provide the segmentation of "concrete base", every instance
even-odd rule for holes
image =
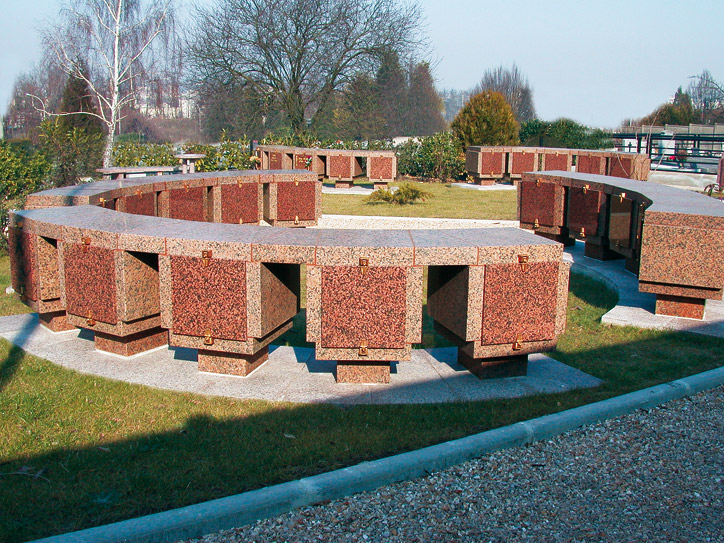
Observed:
[[[336,383],[354,383],[385,384],[390,382],[391,365],[389,361],[338,361],[336,368]]]
[[[535,231],[536,235],[561,243],[566,247],[569,247],[575,245],[576,239],[572,238],[567,234],[552,234],[544,232]]]
[[[460,349],[458,352],[458,362],[467,369],[474,375],[480,379],[494,379],[512,377],[527,376],[528,355],[483,359],[474,359]]]
[[[657,294],[656,299],[656,306],[655,313],[658,315],[664,315],[702,320],[704,317],[706,299],[700,299],[669,295]]]
[[[374,190],[385,189],[385,191],[388,187],[388,182],[386,181],[375,181],[374,183],[373,181],[373,186]]]
[[[493,178],[474,178],[474,183],[478,185],[481,185],[485,186],[494,185],[497,179]]]
[[[353,182],[351,181],[350,181],[339,180],[335,181],[335,188],[343,188],[348,189],[353,187]]]
[[[66,312],[62,309],[61,311],[39,314],[39,321],[42,326],[53,332],[62,332],[77,329],[77,328],[68,322]]]
[[[94,334],[94,338],[95,348],[100,351],[111,353],[127,357],[155,349],[168,344],[168,334],[166,329],[158,327],[151,329],[127,336],[123,337],[116,336],[97,331]]]
[[[638,276],[640,263],[638,259],[634,258],[626,258],[625,265],[625,269],[630,272],[637,276]]]
[[[607,248],[597,244],[586,242],[585,245],[584,253],[586,257],[592,258],[603,261],[623,259],[623,256]]]
[[[267,345],[256,353],[252,355],[203,350],[198,350],[198,370],[204,372],[241,376],[247,376],[263,364],[268,360],[269,350]]]

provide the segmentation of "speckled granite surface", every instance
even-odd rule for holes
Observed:
[[[247,301],[246,282],[246,263],[242,261],[226,260],[212,257],[206,265],[202,258],[173,256],[171,260],[171,308],[172,318],[171,329],[174,334],[198,336],[204,337],[208,334],[211,338],[218,339],[247,340],[247,323],[246,305]]]

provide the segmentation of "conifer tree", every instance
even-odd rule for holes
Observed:
[[[444,130],[446,125],[443,115],[443,105],[441,97],[435,88],[428,62],[420,62],[413,67],[411,73],[408,94],[406,131],[409,135],[418,136],[428,136]]]

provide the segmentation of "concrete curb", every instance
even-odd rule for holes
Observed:
[[[420,477],[432,472],[496,451],[546,439],[582,426],[630,413],[638,409],[649,408],[724,384],[724,367],[602,401],[421,449],[286,483],[164,512],[43,539],[38,541],[51,543],[110,542],[156,543],[192,538],[247,524],[284,513],[296,508],[377,488],[384,485]]]

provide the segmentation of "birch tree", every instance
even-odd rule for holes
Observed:
[[[54,113],[46,110],[46,104],[40,102],[40,107],[45,113],[53,115],[91,115],[100,119],[106,127],[106,138],[103,156],[103,167],[112,166],[113,143],[122,117],[123,108],[134,104],[148,75],[153,69],[153,44],[164,35],[172,16],[170,0],[77,0],[64,6],[60,12],[61,22],[48,28],[43,34],[46,47],[56,57],[59,64],[70,75],[86,82],[97,102],[98,110],[94,112]],[[89,70],[84,71],[85,64]]]

